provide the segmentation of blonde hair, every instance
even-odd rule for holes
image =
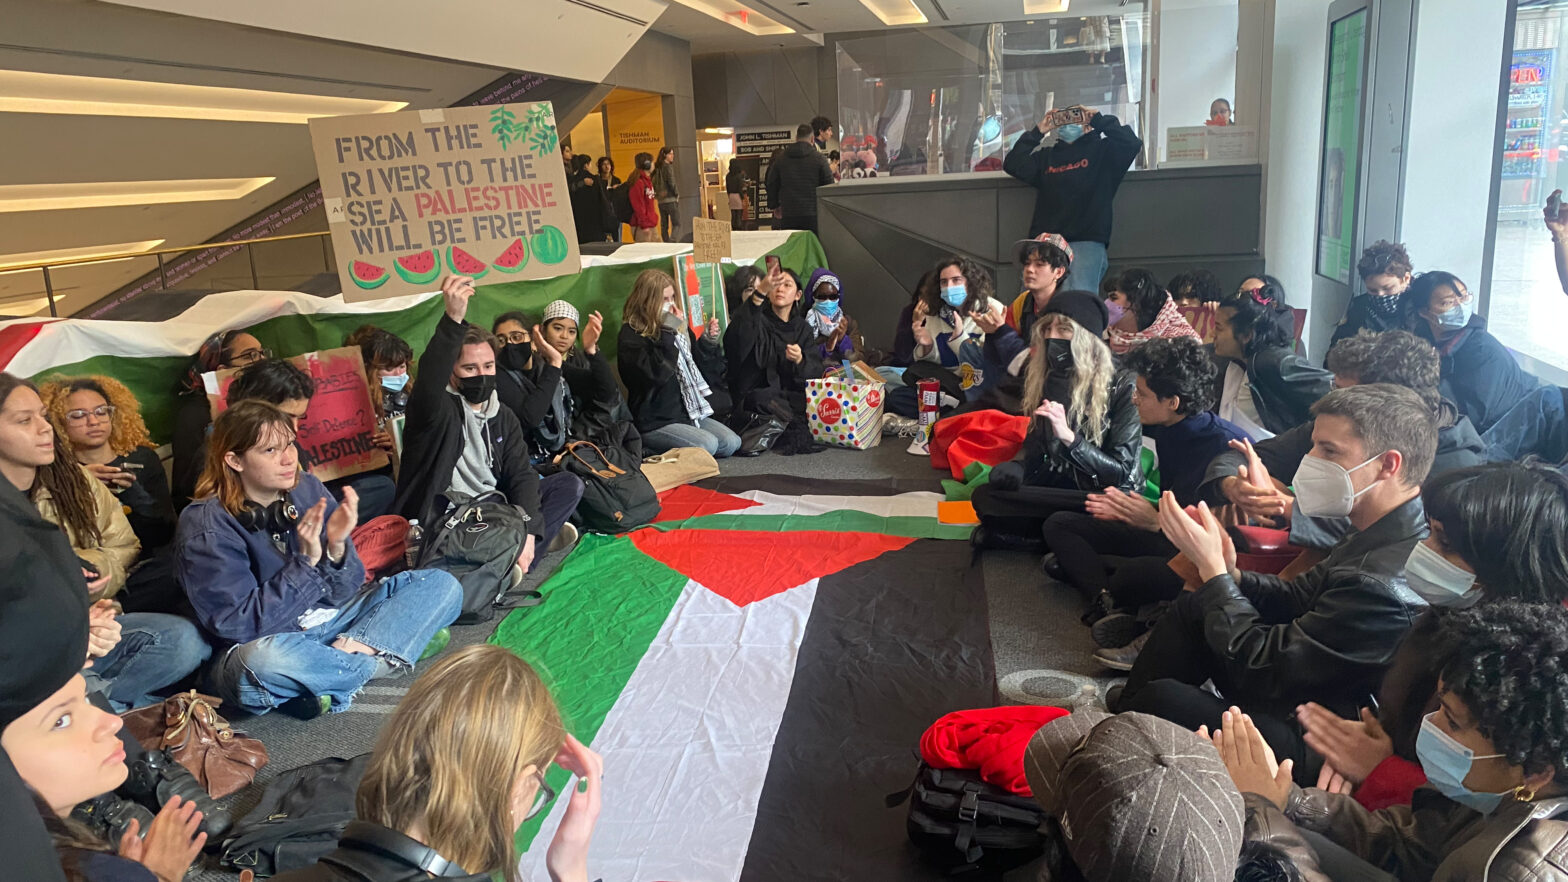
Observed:
[[[226,453],[240,455],[264,442],[269,430],[276,430],[282,434],[286,443],[294,443],[295,432],[290,416],[274,405],[258,399],[246,399],[228,408],[214,420],[208,446],[205,468],[198,481],[194,493],[196,500],[216,495],[223,508],[231,514],[237,514],[244,509],[247,500],[240,475],[226,463]]]
[[[661,316],[663,309],[663,293],[666,288],[674,288],[675,282],[671,276],[659,270],[649,269],[639,273],[623,306],[622,322],[642,336],[656,340],[661,334]]]
[[[1073,360],[1072,386],[1067,412],[1069,422],[1083,432],[1091,442],[1099,444],[1106,433],[1110,390],[1116,371],[1111,351],[1104,341],[1064,315],[1047,312],[1035,322],[1031,335],[1032,354],[1028,362],[1024,393],[1025,413],[1032,413],[1044,400],[1049,368],[1044,352],[1046,335],[1056,321],[1063,321],[1071,327],[1070,348]]]
[[[63,434],[67,427],[68,398],[77,391],[92,391],[103,397],[116,410],[110,420],[111,429],[107,444],[117,456],[125,456],[139,447],[152,446],[150,436],[140,413],[139,403],[131,391],[116,379],[100,375],[53,378],[43,384],[40,393],[56,431]]]
[[[425,831],[424,843],[471,873],[499,873],[508,882],[516,882],[518,873],[512,800],[515,785],[531,765],[543,772],[565,744],[565,732],[555,703],[535,669],[502,646],[480,644],[462,648],[434,665],[414,682],[381,733],[355,800],[358,818],[404,832],[417,824]]]

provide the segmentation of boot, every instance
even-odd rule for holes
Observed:
[[[140,755],[133,754],[127,749],[127,763],[130,773],[120,791],[155,813],[173,796],[178,795],[185,801],[194,802],[203,816],[199,830],[207,833],[209,842],[219,842],[232,825],[232,818],[227,810],[219,807],[192,774],[163,751],[140,750]]]
[[[1018,551],[1040,554],[1045,552],[1044,540],[1038,537],[1029,537],[997,531],[983,524],[974,529],[971,535],[971,547],[976,550],[995,550]]]
[[[71,818],[85,825],[104,841],[117,845],[133,819],[138,821],[140,833],[145,834],[154,817],[153,813],[132,801],[122,798],[111,792],[100,795],[77,805],[71,813]]]

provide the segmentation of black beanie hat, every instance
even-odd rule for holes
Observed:
[[[0,580],[0,730],[39,705],[83,669],[87,651],[87,593],[79,564],[61,528],[43,519],[29,501],[8,481],[0,478],[0,570],[6,577]]]
[[[1096,337],[1103,337],[1108,325],[1108,310],[1103,300],[1094,294],[1080,290],[1056,291],[1047,305],[1037,316],[1036,321],[1043,320],[1045,316],[1052,314],[1062,314],[1087,330]]]

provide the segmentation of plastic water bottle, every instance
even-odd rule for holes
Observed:
[[[423,542],[423,531],[417,519],[411,519],[406,541],[405,562],[408,569],[415,569],[421,554]]]
[[[1070,708],[1072,712],[1101,709],[1096,685],[1092,683],[1085,683],[1080,688],[1079,693],[1070,701]]]

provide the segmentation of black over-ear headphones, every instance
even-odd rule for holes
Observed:
[[[451,878],[471,875],[460,866],[439,854],[436,850],[403,834],[369,822],[355,820],[348,824],[339,843],[361,851],[378,853],[403,862],[433,876]],[[341,850],[325,858],[329,862],[343,864],[354,870],[352,858],[345,860],[345,856],[353,852]]]
[[[247,499],[242,509],[234,516],[243,528],[249,531],[259,531],[281,536],[293,530],[300,517],[299,511],[290,499],[284,498],[265,506]]]

